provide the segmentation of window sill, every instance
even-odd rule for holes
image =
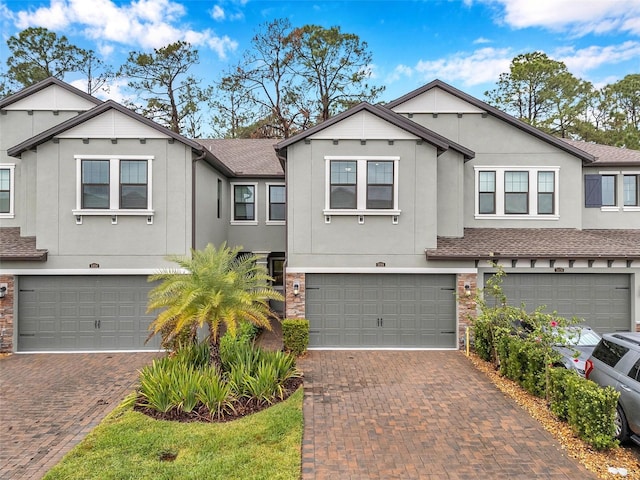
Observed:
[[[283,226],[287,224],[285,223],[287,222],[278,220],[279,221],[268,220],[270,221],[266,221],[266,225],[274,225]]]
[[[556,221],[560,219],[559,215],[532,215],[510,214],[475,214],[474,218],[478,220],[540,220],[551,220]]]
[[[389,209],[367,210],[346,209],[342,210],[323,210],[323,214],[326,216],[392,216],[397,216],[401,214],[401,210]]]
[[[625,206],[624,208],[623,206],[623,211],[636,212],[640,212],[640,206]]]
[[[0,213],[0,219],[11,219],[15,218],[15,215],[12,213]]]
[[[602,212],[616,212],[620,211],[620,207],[616,206],[602,206],[601,209]]]
[[[73,215],[80,216],[115,216],[113,215],[122,216],[152,216],[156,213],[152,210],[144,209],[83,209],[79,210],[76,209],[72,210]]]
[[[250,220],[232,220],[231,222],[230,220],[230,225],[239,225],[250,226],[254,226],[258,225],[258,221]]]

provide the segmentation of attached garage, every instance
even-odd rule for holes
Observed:
[[[560,274],[548,273],[509,273],[504,277],[503,290],[510,305],[519,305],[524,303],[527,310],[531,311],[542,305],[546,305],[545,312],[550,313],[556,311],[561,316],[568,318],[576,316],[600,333],[616,331],[629,331],[631,327],[631,302],[630,275],[609,273],[564,273]],[[485,284],[492,274],[485,274]]]
[[[310,322],[310,348],[457,348],[456,318],[455,275],[383,274],[307,274],[305,279],[306,315]]]
[[[24,352],[43,351],[89,351],[154,350],[159,349],[159,338],[154,338],[145,344],[149,333],[148,327],[155,315],[146,314],[147,295],[151,287],[147,282],[147,276],[21,276],[18,280],[18,351]]]

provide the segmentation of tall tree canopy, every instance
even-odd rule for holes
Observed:
[[[515,56],[510,65],[509,72],[501,74],[494,90],[484,92],[489,103],[542,130],[564,137],[573,132],[580,116],[585,111],[585,99],[589,89],[588,85],[571,74],[564,63],[551,59],[543,52],[533,52]]]
[[[218,84],[222,87],[211,102],[218,110],[218,117],[213,120],[215,129],[227,129],[224,136],[256,136],[286,138],[360,101],[372,101],[382,92],[383,87],[369,87],[371,56],[365,42],[361,42],[356,35],[342,33],[338,27],[326,29],[315,25],[293,28],[287,19],[278,19],[262,26],[260,31],[252,38],[252,48],[245,53],[242,62],[225,75]],[[240,109],[239,101],[246,105],[253,105],[249,114]],[[224,87],[233,86],[233,93]]]
[[[181,133],[188,124],[189,135],[198,136],[199,122],[196,116],[199,110],[199,104],[205,100],[205,93],[199,86],[198,79],[188,74],[190,68],[199,62],[199,55],[197,50],[193,49],[188,42],[179,41],[155,50],[151,53],[139,52],[130,52],[126,62],[120,69],[118,75],[128,78],[128,85],[137,92],[140,99],[144,105],[139,108],[140,112],[147,117],[157,121],[177,133]]]
[[[64,79],[65,75],[72,73],[83,73],[87,80],[87,93],[92,94],[106,87],[108,83],[114,76],[110,67],[101,60],[97,58],[94,51],[80,48],[70,43],[65,36],[59,36],[55,33],[41,27],[30,27],[9,38],[6,42],[11,54],[7,60],[8,69],[5,75],[7,90],[11,90],[10,86],[14,86],[19,89],[36,83],[49,77]]]
[[[640,149],[640,74],[630,74],[614,84],[608,85],[603,89],[602,99],[599,108],[603,113],[605,118],[603,128],[613,145],[636,149]]]

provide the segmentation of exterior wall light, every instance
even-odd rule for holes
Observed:
[[[293,294],[294,296],[298,296],[300,291],[300,285],[298,282],[294,282],[293,287]]]
[[[467,296],[471,296],[471,288],[469,284],[465,284],[464,287],[465,295]]]

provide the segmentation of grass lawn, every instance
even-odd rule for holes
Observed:
[[[263,411],[229,423],[183,423],[154,420],[123,405],[117,408],[57,465],[47,473],[44,480],[133,479],[292,479],[300,479],[301,446],[303,427],[302,402],[304,392],[300,389],[290,398]],[[173,461],[160,459],[177,455]]]

